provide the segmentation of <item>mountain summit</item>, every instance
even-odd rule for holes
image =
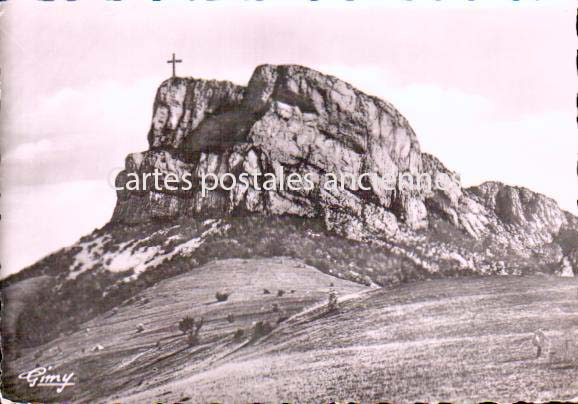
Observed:
[[[387,176],[420,178],[426,173],[434,183],[441,178],[457,178],[438,159],[421,151],[417,137],[408,122],[391,104],[363,93],[342,80],[299,65],[257,66],[246,88],[224,81],[174,77],[162,83],[156,94],[147,150],[128,155],[125,170],[117,176],[118,198],[110,223],[3,281],[3,293],[10,315],[3,318],[3,338],[8,350],[41,344],[121,304],[134,295],[170,277],[192,271],[212,260],[288,256],[335,277],[369,286],[382,286],[422,279],[460,275],[549,273],[573,277],[578,267],[577,217],[560,209],[554,200],[526,189],[492,181],[467,189],[452,180],[443,187],[419,191],[396,184],[392,187],[383,186]],[[256,175],[280,172],[310,177],[313,187],[296,191],[281,187],[265,190],[257,180],[203,193],[198,185],[202,176],[246,173]],[[186,190],[184,186],[130,190],[127,186],[132,175],[140,176],[157,172],[181,178],[188,174],[195,186]],[[344,173],[353,178],[367,174],[362,185],[351,180],[335,190],[322,187],[322,178],[329,173]]]
[[[552,199],[519,187],[513,187],[492,181],[466,190],[453,182],[444,188],[416,192],[396,183],[393,189],[384,187],[385,177],[408,174],[414,179],[428,173],[433,183],[443,174],[447,179],[455,175],[433,156],[421,152],[415,133],[405,118],[389,103],[365,94],[343,81],[308,68],[294,65],[264,65],[256,68],[247,86],[241,87],[225,81],[211,81],[189,78],[172,78],[161,84],[156,96],[151,127],[148,136],[149,150],[128,155],[125,169],[117,178],[118,187],[126,186],[128,173],[139,175],[159,171],[164,175],[174,174],[180,178],[187,172],[198,181],[203,175],[247,172],[255,174],[283,172],[287,174],[311,175],[314,185],[313,189],[297,191],[282,190],[266,191],[256,189],[256,184],[238,184],[229,191],[218,189],[202,195],[199,187],[186,191],[155,189],[147,192],[120,190],[112,222],[126,224],[143,223],[154,219],[213,218],[258,214],[322,219],[327,229],[351,239],[379,239],[390,242],[407,240],[421,234],[434,243],[437,238],[428,236],[439,221],[449,224],[467,237],[494,247],[498,250],[509,249],[538,268],[548,265],[568,271],[577,267],[577,252],[564,241],[556,241],[568,230],[576,228],[576,218],[560,209]],[[325,173],[341,173],[358,178],[366,173],[367,186],[362,189],[350,180],[342,189],[328,190],[319,184]],[[486,253],[481,262],[471,261],[471,269],[485,272],[497,263],[495,258]]]
[[[409,124],[392,105],[367,95],[338,79],[301,66],[280,66],[264,65],[256,69],[246,89],[227,82],[174,78],[164,82],[158,90],[154,106],[152,123],[148,138],[150,147],[149,151],[128,155],[126,162],[126,170],[118,176],[117,185],[125,186],[127,173],[151,173],[157,169],[166,175],[172,173],[181,177],[184,171],[191,172],[194,179],[204,175],[246,172],[250,174],[275,173],[282,169],[285,174],[311,175],[314,188],[295,192],[286,190],[258,191],[255,183],[245,187],[240,184],[229,192],[216,190],[203,197],[198,187],[187,194],[158,190],[144,194],[137,192],[120,192],[113,222],[133,223],[158,218],[197,217],[252,213],[323,218],[328,228],[356,237],[366,231],[379,235],[396,233],[398,220],[413,229],[425,227],[427,214],[423,197],[384,189],[376,180],[388,174],[395,176],[402,172],[417,174],[423,171],[422,155],[415,135]],[[320,178],[327,173],[342,173],[356,178],[367,172],[370,190],[364,192],[349,182],[344,189],[331,192],[320,186]]]

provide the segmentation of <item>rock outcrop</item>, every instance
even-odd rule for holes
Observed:
[[[233,173],[289,175],[296,172],[302,178],[309,173],[314,189],[295,191],[284,189],[262,191],[256,182],[246,186],[240,184],[230,191],[216,190],[203,197],[198,186],[186,193],[158,189],[147,192],[119,191],[119,200],[113,216],[113,222],[136,223],[156,217],[173,218],[181,216],[201,217],[214,215],[252,213],[324,218],[328,228],[353,237],[361,237],[367,234],[394,235],[400,224],[416,229],[427,226],[427,215],[423,196],[401,189],[396,185],[387,187],[387,181],[405,172],[417,177],[422,171],[422,155],[414,132],[404,117],[390,104],[361,92],[341,80],[301,66],[280,66],[264,65],[256,69],[246,89],[224,82],[175,78],[165,81],[158,90],[149,137],[150,150],[127,156],[125,171],[118,176],[117,185],[125,186],[128,173],[144,174],[159,170],[164,175],[175,174],[181,179],[184,172],[188,172],[197,186],[203,175]],[[346,181],[343,188],[329,190],[321,184],[327,173],[343,175]],[[369,190],[362,190],[355,179],[365,173]]]
[[[176,219],[180,217],[205,218],[251,215],[289,215],[306,218],[321,218],[328,230],[352,239],[377,239],[395,242],[413,241],[416,231],[428,231],[429,221],[440,219],[451,224],[472,239],[485,242],[489,249],[510,250],[530,261],[534,259],[543,264],[576,268],[576,253],[571,246],[560,247],[556,240],[569,229],[576,229],[576,218],[561,210],[553,200],[523,188],[490,182],[468,189],[462,188],[456,173],[449,170],[435,157],[421,152],[416,136],[408,122],[391,104],[363,93],[337,78],[300,66],[263,65],[256,68],[247,86],[242,88],[229,82],[186,78],[173,78],[162,83],[156,96],[149,138],[149,150],[128,155],[125,169],[117,178],[117,185],[124,188],[130,173],[141,177],[156,172],[181,178],[188,173],[194,186],[188,190],[179,182],[178,190],[148,187],[147,191],[120,190],[112,222],[130,224],[143,223],[155,218]],[[310,189],[288,190],[281,185],[272,190],[264,190],[256,178],[267,173],[286,178],[296,172],[302,179],[308,175],[314,185]],[[242,172],[256,177],[248,184],[238,183],[229,190],[218,188],[203,195],[200,188],[201,177],[213,174],[221,176],[231,172],[237,179]],[[403,173],[416,181],[426,174],[431,186],[421,190],[405,186],[398,180]],[[329,188],[322,186],[329,173],[345,176],[344,188]],[[352,180],[365,174],[363,183]]]

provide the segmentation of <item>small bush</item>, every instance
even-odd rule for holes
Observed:
[[[204,320],[202,317],[197,321],[189,316],[187,316],[181,320],[178,325],[179,329],[187,336],[187,341],[190,346],[198,345],[199,341],[199,334],[200,330],[204,324]]]
[[[179,330],[184,334],[186,334],[195,328],[195,320],[189,316],[185,316],[182,320],[181,319],[178,325]]]
[[[227,301],[229,297],[230,294],[225,292],[217,292],[215,295],[217,301],[222,302]]]
[[[277,296],[280,297],[282,297],[285,293],[285,291],[283,290],[278,290],[277,292]]]
[[[272,307],[272,311],[275,312],[279,312],[280,310],[279,305],[277,303],[273,303]]]
[[[271,294],[271,293],[268,289],[264,288],[266,289],[263,289],[263,294]]]
[[[233,323],[235,320],[234,315],[232,314],[228,314],[227,316],[227,320],[229,323]]]
[[[272,332],[273,328],[268,321],[258,321],[254,326],[253,333],[253,337],[255,338],[259,338],[268,334]]]

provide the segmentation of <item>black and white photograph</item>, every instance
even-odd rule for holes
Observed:
[[[0,0],[0,177],[1,403],[451,403],[578,402],[578,264],[577,3],[567,0],[90,0]]]

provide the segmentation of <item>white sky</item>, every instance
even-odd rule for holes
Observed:
[[[407,117],[414,128],[424,151],[431,152],[460,174],[465,186],[493,179],[530,188],[555,198],[563,208],[576,213],[576,58],[575,5],[574,1],[541,1],[391,0],[387,2],[333,0],[280,2],[275,0],[159,1],[109,1],[43,2],[32,0],[7,1],[0,9],[0,57],[2,72],[2,108],[0,112],[2,163],[1,263],[3,275],[17,271],[51,251],[69,244],[110,219],[116,196],[106,185],[109,173],[122,166],[127,153],[145,149],[154,95],[158,84],[170,75],[170,66],[165,62],[174,51],[185,62],[177,66],[179,75],[230,80],[244,85],[258,63],[298,63],[335,75],[370,93],[392,102]]]

